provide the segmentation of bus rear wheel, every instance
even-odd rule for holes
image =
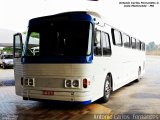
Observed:
[[[139,81],[141,78],[140,74],[141,76],[141,68],[139,66],[138,73],[138,77],[135,81],[135,82],[139,82]]]
[[[105,103],[109,101],[110,95],[112,90],[111,83],[111,76],[107,75],[104,86],[104,94],[102,98],[101,99],[103,103]]]

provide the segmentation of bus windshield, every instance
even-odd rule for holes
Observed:
[[[52,22],[36,24],[31,26],[29,26],[28,35],[26,44],[25,55],[28,56],[74,56],[86,56],[91,54],[91,46],[92,30],[92,26],[90,22],[84,21],[73,21],[63,22],[59,21],[61,22]]]

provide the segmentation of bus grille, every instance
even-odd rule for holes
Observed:
[[[64,80],[66,79],[60,78],[35,78],[35,87],[39,87],[52,88],[63,88],[64,86]]]

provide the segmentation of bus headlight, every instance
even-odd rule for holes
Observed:
[[[71,82],[72,84],[71,80],[65,80],[65,87],[71,87]]]
[[[75,87],[78,88],[79,86],[79,80],[73,80],[72,84],[74,88]]]

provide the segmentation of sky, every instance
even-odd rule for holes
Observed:
[[[62,12],[70,11],[83,10],[95,11],[101,14],[106,18],[106,22],[110,25],[123,31],[147,43],[153,41],[155,41],[156,44],[160,44],[160,34],[159,30],[160,26],[160,19],[159,15],[160,7],[160,3],[155,5],[153,6],[155,7],[124,7],[124,4],[120,4],[119,2],[138,2],[160,2],[160,0],[101,0],[97,1],[81,0],[0,0],[0,28],[2,28],[12,30],[18,32],[23,32],[27,30],[28,23],[29,19],[42,16],[51,15]]]

